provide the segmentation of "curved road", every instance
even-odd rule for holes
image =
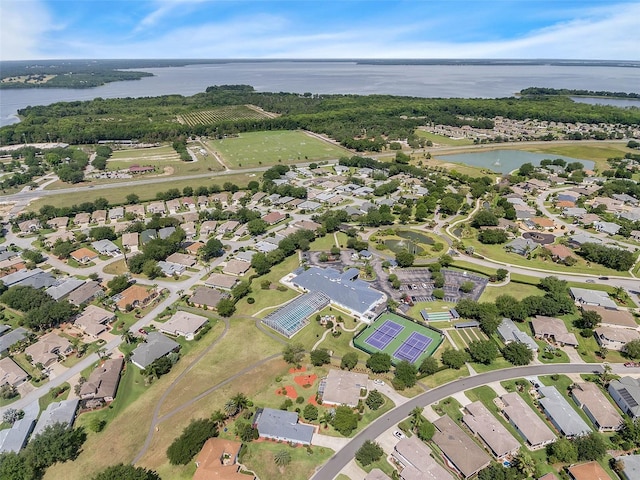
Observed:
[[[548,364],[546,365],[535,365],[498,370],[461,379],[430,390],[411,399],[403,405],[396,407],[376,420],[357,435],[346,445],[327,461],[325,465],[318,469],[312,478],[314,480],[325,480],[335,478],[340,472],[354,457],[356,452],[365,440],[374,440],[393,425],[398,423],[406,418],[414,408],[426,406],[439,401],[456,393],[494,382],[530,376],[543,375],[558,373],[572,373],[583,374],[603,371],[600,364]]]

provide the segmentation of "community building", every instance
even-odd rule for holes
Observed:
[[[332,369],[324,380],[320,383],[319,392],[321,392],[322,402],[323,405],[346,405],[352,407],[356,407],[361,397],[362,390],[367,390],[368,374]]]

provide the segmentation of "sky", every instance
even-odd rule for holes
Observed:
[[[412,0],[402,1],[380,0],[243,0],[0,0],[0,60],[132,58],[321,58],[484,58],[640,60],[640,2],[608,0],[492,0]]]

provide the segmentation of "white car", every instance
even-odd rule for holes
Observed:
[[[396,431],[393,432],[393,434],[396,438],[400,439],[404,439],[405,437],[405,435],[401,432],[396,430]]]
[[[379,379],[375,379],[374,381],[373,379],[373,383],[377,385],[385,385],[385,382],[384,381]]]

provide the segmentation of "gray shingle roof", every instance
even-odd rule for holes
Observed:
[[[591,429],[575,410],[554,386],[542,386],[538,388],[539,393],[545,397],[538,401],[553,424],[566,436],[578,436],[590,433]]]
[[[298,424],[298,413],[266,408],[257,411],[254,420],[260,435],[269,438],[279,439],[304,444],[310,444],[315,428],[310,425]]]
[[[158,332],[150,332],[147,337],[146,342],[140,345],[132,352],[131,361],[140,368],[144,369],[156,360],[166,355],[175,349],[179,347],[179,344]]]
[[[47,427],[58,423],[62,423],[70,427],[74,421],[79,402],[79,399],[75,399],[51,403],[41,415],[33,431],[32,437],[33,437],[43,432]]]

